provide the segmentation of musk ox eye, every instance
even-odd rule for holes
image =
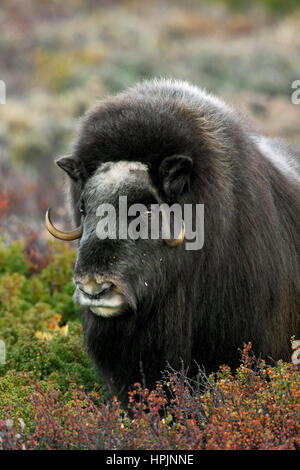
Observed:
[[[85,212],[85,207],[83,199],[80,203],[79,211],[82,216],[84,217],[86,213]]]
[[[149,206],[147,206],[145,213],[146,216],[151,217],[152,213],[152,209],[150,204]]]

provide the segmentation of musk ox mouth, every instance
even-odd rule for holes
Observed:
[[[125,308],[128,304],[124,295],[116,286],[116,285],[109,281],[105,281],[100,283],[88,282],[83,283],[77,280],[75,281],[76,289],[73,297],[74,301],[83,307],[87,307],[95,314],[106,318],[120,315],[124,312]]]
[[[118,316],[122,314],[123,312],[123,310],[118,307],[114,308],[115,307],[89,307],[92,312],[98,316],[104,317],[106,318]]]
[[[85,293],[77,286],[73,297],[75,301],[79,304],[84,307],[88,307],[94,314],[105,317],[120,315],[122,314],[127,303],[124,296],[120,293],[115,292],[110,295],[101,296],[97,295],[93,296]]]

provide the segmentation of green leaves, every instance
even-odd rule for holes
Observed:
[[[37,380],[55,380],[63,393],[67,390],[72,382],[82,385],[87,389],[91,389],[96,381],[96,375],[84,347],[80,319],[80,310],[74,303],[72,299],[74,288],[72,281],[73,269],[75,254],[68,246],[55,242],[51,242],[43,257],[39,254],[39,266],[35,265],[32,273],[32,265],[33,254],[27,255],[26,241],[13,243],[7,247],[0,245],[0,340],[5,341],[6,351],[6,365],[0,365],[0,382],[7,373],[12,370],[19,372],[23,371],[28,373]]]

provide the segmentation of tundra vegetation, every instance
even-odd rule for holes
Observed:
[[[34,233],[25,240],[12,243],[9,247],[0,246],[0,329],[7,348],[6,364],[0,364],[0,446],[5,449],[213,449],[300,449],[299,425],[300,419],[299,400],[300,382],[298,365],[280,361],[269,365],[253,355],[250,344],[242,345],[240,366],[235,372],[225,365],[220,365],[219,371],[208,376],[200,367],[196,381],[187,380],[185,370],[167,371],[154,390],[148,390],[146,384],[135,384],[129,396],[130,415],[99,381],[82,344],[82,334],[77,307],[69,301],[73,287],[70,281],[75,252],[60,243],[50,243],[42,250]]]
[[[167,371],[154,390],[147,390],[147,384],[136,384],[129,397],[130,415],[110,394],[96,374],[83,346],[79,309],[71,300],[74,288],[72,280],[75,251],[65,244],[45,241],[42,217],[47,206],[63,207],[62,177],[53,164],[54,157],[65,151],[78,117],[100,96],[118,91],[138,80],[155,75],[169,75],[196,83],[247,109],[263,133],[284,137],[299,145],[299,106],[290,105],[290,83],[299,78],[299,0],[258,0],[251,2],[253,11],[243,2],[228,0],[207,3],[198,1],[182,2],[166,1],[168,8],[160,10],[155,0],[146,2],[142,13],[138,2],[101,2],[77,0],[62,2],[55,0],[29,0],[22,6],[14,0],[3,0],[0,14],[1,32],[0,56],[2,80],[6,82],[10,105],[1,105],[0,141],[0,338],[6,344],[6,362],[0,366],[0,449],[300,449],[299,366],[288,362],[264,362],[254,356],[249,344],[241,345],[241,363],[236,371],[221,364],[218,372],[208,376],[200,369],[196,382],[188,381],[184,370]],[[62,222],[66,214],[62,211],[57,215]]]

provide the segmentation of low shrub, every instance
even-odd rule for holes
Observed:
[[[98,379],[84,347],[80,319],[80,311],[72,300],[73,289],[72,276],[75,253],[66,245],[54,242],[42,244],[36,234],[31,234],[27,239],[5,246],[4,242],[0,242],[0,340],[5,341],[6,357],[6,364],[0,364],[0,403],[3,405],[0,410],[0,417],[3,413],[4,406],[11,406],[11,417],[17,416],[28,422],[28,414],[20,409],[19,402],[30,407],[29,392],[19,376],[24,373],[31,379],[47,385],[51,385],[63,395],[67,395],[74,385],[84,386],[85,390],[92,390]]]
[[[129,395],[129,409],[124,410],[116,398],[112,398],[97,376],[84,348],[78,307],[71,300],[74,287],[71,281],[75,254],[67,245],[59,243],[40,244],[37,236],[32,234],[25,241],[13,243],[6,247],[2,241],[0,249],[0,339],[5,341],[7,355],[5,363],[0,365],[0,449],[160,449],[187,450],[212,449],[300,449],[299,425],[300,421],[299,390],[300,380],[299,365],[280,361],[271,367],[253,356],[250,343],[244,346],[240,368],[233,372],[225,365],[220,367],[219,371],[208,376],[200,368],[196,379],[188,379],[184,371],[167,371],[163,380],[157,383],[155,390],[149,391],[145,384],[136,384]],[[294,350],[298,343],[293,341]]]
[[[87,392],[79,388],[74,388],[67,398],[58,390],[48,384],[47,390],[43,389],[41,382],[32,381],[26,377],[22,379],[32,387],[32,394],[30,398],[32,418],[30,426],[25,426],[22,418],[11,420],[8,408],[6,418],[0,422],[0,432],[3,449],[54,449],[177,450],[291,450],[300,448],[299,370],[296,365],[280,362],[271,367],[251,355],[251,343],[244,346],[241,364],[235,374],[226,366],[222,366],[218,372],[208,376],[200,369],[197,377],[194,381],[187,378],[184,370],[179,372],[169,371],[163,380],[157,383],[155,390],[149,391],[145,385],[137,384],[129,394],[129,413],[123,410],[116,398],[104,404],[100,393],[96,391]]]

